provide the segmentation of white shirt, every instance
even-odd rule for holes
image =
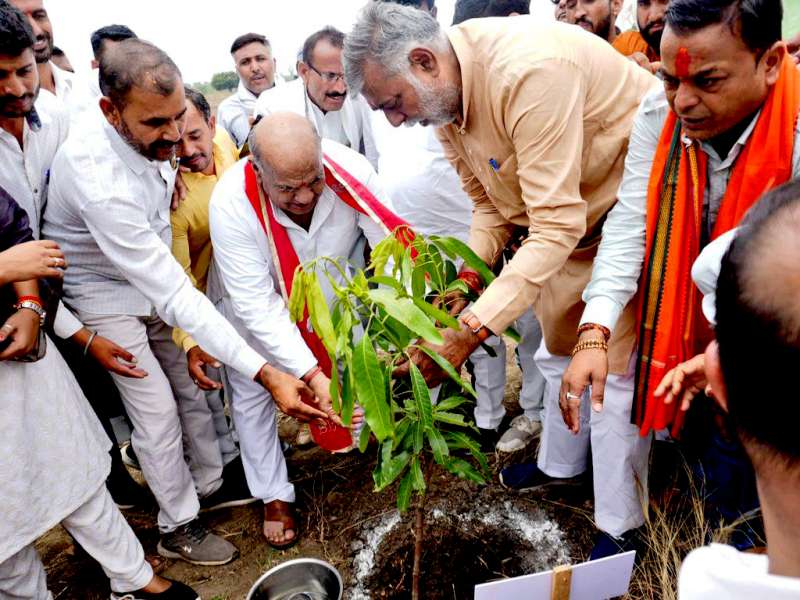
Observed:
[[[241,81],[236,92],[221,102],[218,108],[217,121],[232,137],[238,147],[242,147],[245,143],[251,127],[249,120],[252,114],[258,97],[247,89]]]
[[[393,128],[381,113],[375,112],[373,126],[380,155],[380,176],[386,190],[393,202],[396,214],[404,219],[417,231],[426,235],[452,236],[468,243],[473,204],[462,188],[460,178],[445,156],[440,143],[436,137],[434,128],[421,126]]]
[[[633,125],[623,178],[618,195],[618,201],[609,213],[603,228],[602,238],[594,264],[591,280],[583,294],[583,300],[587,304],[580,323],[592,322],[613,329],[623,309],[636,293],[639,277],[644,263],[647,196],[648,182],[658,142],[669,108],[663,89],[658,89],[644,97]],[[708,155],[707,182],[704,198],[705,233],[707,237],[714,224],[736,160],[754,130],[757,114],[749,127],[745,130],[724,159],[706,142],[701,143],[702,150]],[[800,144],[794,143],[793,176],[800,174]],[[797,141],[800,128],[800,120],[794,134]]]
[[[64,299],[77,310],[93,314],[147,316],[157,313],[168,325],[184,329],[209,353],[246,375],[255,376],[266,361],[247,345],[204,295],[196,290],[171,253],[170,202],[176,176],[169,163],[150,161],[131,148],[104,119],[99,118],[67,140],[57,154],[52,169],[50,194],[43,227],[44,235],[60,244],[70,264],[64,279]]]
[[[793,578],[768,574],[768,556],[740,552],[733,547],[720,544],[713,544],[693,551],[685,558],[680,571],[678,585],[678,600],[797,600],[800,596],[800,578]]]
[[[34,238],[39,239],[42,214],[46,201],[51,166],[57,150],[67,137],[69,129],[69,116],[50,92],[42,91],[36,101],[34,113],[25,120],[23,127],[23,149],[19,145],[15,137],[0,127],[0,162],[4,166],[0,171],[0,187],[4,188],[26,212]],[[83,325],[60,303],[54,323],[54,332],[61,338],[67,339],[81,329]]]
[[[70,106],[70,97],[72,93],[74,84],[74,74],[60,68],[50,60],[50,65],[52,72],[55,85],[55,94],[57,98],[63,102],[65,106]]]
[[[221,278],[225,293],[224,303],[226,316],[236,315],[231,320],[252,345],[267,356],[270,362],[299,377],[315,366],[317,361],[302,338],[296,324],[291,321],[286,304],[281,294],[277,276],[266,234],[246,194],[244,168],[248,159],[243,159],[227,171],[215,186],[210,203],[210,224],[216,274]],[[326,186],[315,208],[309,230],[304,230],[273,204],[276,219],[285,229],[301,264],[321,256],[350,258],[355,264],[363,263],[363,241],[365,237],[373,247],[385,237],[382,227],[344,203],[331,189]],[[360,155],[345,147],[328,140],[322,140],[323,151],[370,190],[382,203],[391,209],[391,202],[383,190],[371,165]],[[329,306],[334,296],[323,275],[322,288]],[[337,281],[341,276],[332,272]]]
[[[310,120],[321,137],[337,141],[366,156],[370,163],[377,169],[379,157],[372,129],[372,117],[370,107],[360,95],[354,98],[348,93],[340,110],[323,113],[309,97],[302,79],[298,78],[282,86],[268,90],[261,94],[255,104],[253,112],[254,117],[266,115],[276,112],[287,111],[302,115]]]

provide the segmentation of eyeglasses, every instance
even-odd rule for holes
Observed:
[[[344,73],[338,73],[327,71],[324,72],[320,71],[316,68],[310,63],[306,63],[309,68],[316,73],[327,83],[335,83],[340,80],[344,80]]]

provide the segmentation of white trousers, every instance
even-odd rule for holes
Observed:
[[[598,414],[590,409],[590,388],[586,390],[581,401],[580,431],[576,436],[567,429],[559,408],[559,394],[562,377],[570,358],[550,355],[543,342],[534,357],[546,381],[544,398],[543,428],[538,457],[538,468],[551,477],[568,478],[586,471],[590,447],[592,456],[595,521],[598,529],[617,537],[629,530],[645,524],[643,508],[647,502],[647,478],[651,436],[641,437],[637,427],[630,422],[635,376],[635,355],[631,360],[628,371],[624,376],[609,374],[605,387],[603,409]]]
[[[79,317],[86,326],[130,351],[139,360],[137,365],[149,374],[143,380],[112,375],[134,428],[131,439],[145,478],[159,505],[158,525],[162,533],[169,532],[197,517],[199,509],[198,495],[205,496],[220,488],[223,463],[212,414],[203,391],[196,386],[188,373],[185,355],[172,341],[172,329],[156,316],[148,318],[119,315],[99,315],[80,312]]]
[[[248,487],[253,497],[261,499],[265,504],[274,500],[280,500],[291,503],[295,501],[294,486],[289,482],[287,468],[278,433],[277,420],[277,409],[270,394],[260,385],[253,380],[232,369],[226,369],[225,373],[227,380],[225,390],[230,392],[229,400],[234,423],[239,440],[241,456]]]
[[[473,367],[477,397],[476,407],[474,413],[476,424],[479,428],[493,429],[499,426],[506,412],[503,403],[506,380],[506,346],[501,336],[492,336],[485,341],[495,352],[497,357],[492,357],[480,346],[470,357]],[[534,360],[534,355],[542,340],[541,328],[532,310],[529,310],[515,322],[515,327],[522,338],[517,350],[523,378],[519,401],[525,415],[532,421],[540,421],[545,381]]]
[[[112,591],[119,593],[136,591],[147,585],[153,578],[152,568],[145,560],[143,548],[125,519],[116,506],[106,488],[104,484],[85,503],[61,522],[64,527],[91,557],[98,561],[109,579]],[[48,592],[44,567],[32,543],[0,564],[0,597],[4,600],[52,600],[52,595]]]

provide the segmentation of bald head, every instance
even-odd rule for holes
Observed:
[[[167,54],[153,44],[134,38],[121,41],[110,47],[102,54],[99,70],[100,87],[103,95],[109,98],[120,108],[124,107],[129,93],[134,86],[161,96],[169,96],[179,87],[183,87],[180,71]]]
[[[782,186],[764,196],[749,212],[722,263],[716,291],[716,335],[719,346],[719,358],[724,385],[719,385],[727,399],[727,408],[758,471],[761,465],[778,463],[800,467],[800,440],[796,428],[800,413],[800,404],[790,386],[787,392],[787,379],[800,363],[800,220],[800,181]]]
[[[264,116],[252,130],[248,139],[253,161],[263,188],[271,200],[290,216],[306,216],[309,221],[324,186],[324,174],[322,162],[321,139],[308,119],[295,113],[279,112]]]

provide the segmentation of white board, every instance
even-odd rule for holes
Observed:
[[[572,568],[570,600],[602,600],[624,595],[628,590],[634,565],[635,551],[630,552],[576,565]],[[545,572],[481,584],[475,587],[475,600],[550,600],[552,584],[552,571]]]

